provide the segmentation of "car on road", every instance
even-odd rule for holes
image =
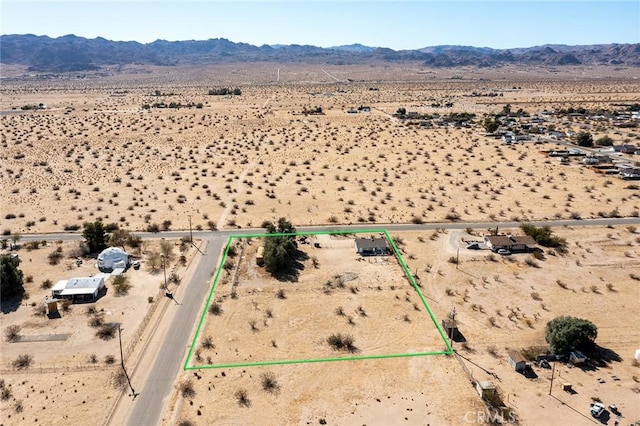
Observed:
[[[505,249],[500,249],[496,252],[500,255],[509,255],[512,253],[509,250]]]
[[[591,415],[595,418],[596,418],[600,417],[603,413],[605,409],[605,405],[599,402],[595,402],[591,407]]]

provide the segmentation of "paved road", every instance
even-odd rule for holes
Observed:
[[[166,405],[167,399],[171,394],[175,380],[182,366],[193,328],[201,311],[202,302],[207,296],[217,260],[227,239],[222,236],[213,236],[206,238],[207,244],[206,250],[199,262],[191,280],[186,288],[181,288],[175,299],[181,304],[175,307],[176,311],[172,322],[161,345],[149,374],[147,381],[139,388],[136,384],[136,392],[140,394],[133,403],[133,407],[127,424],[133,426],[159,424],[161,415]]]
[[[445,222],[418,224],[403,224],[343,225],[304,226],[296,228],[298,232],[319,232],[362,230],[377,230],[386,229],[390,231],[426,231],[440,229],[486,229],[498,227],[503,228],[518,228],[523,222],[509,221],[511,222]],[[605,226],[628,225],[640,225],[640,217],[627,217],[623,218],[604,218],[573,220],[529,221],[525,222],[537,226],[561,227],[568,226]],[[212,231],[192,231],[194,238],[203,239],[218,237],[227,238],[231,235],[261,234],[266,231],[262,228],[253,228],[249,229],[239,229]],[[22,234],[20,241],[24,242],[29,241],[47,240],[51,241],[56,240],[66,241],[83,239],[81,233],[45,233],[43,234]],[[188,229],[155,233],[143,232],[133,232],[144,239],[179,238],[191,235]]]

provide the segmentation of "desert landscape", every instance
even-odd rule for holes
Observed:
[[[416,424],[449,425],[492,422],[474,384],[491,381],[504,403],[503,421],[514,424],[590,424],[589,405],[597,399],[618,407],[620,418],[609,409],[607,424],[640,422],[640,366],[634,356],[640,345],[638,274],[640,263],[640,186],[620,173],[638,167],[637,155],[597,144],[571,156],[577,134],[588,131],[596,141],[608,135],[614,146],[640,146],[633,105],[640,103],[640,87],[634,68],[602,66],[550,67],[432,68],[407,63],[344,66],[269,63],[168,67],[129,65],[105,74],[88,72],[39,77],[15,65],[3,66],[0,127],[2,148],[0,228],[4,253],[19,254],[27,297],[2,309],[2,424],[48,423],[121,424],[136,401],[122,376],[117,335],[104,341],[92,323],[121,323],[125,362],[138,392],[151,366],[139,361],[157,351],[177,305],[164,296],[164,276],[157,257],[164,236],[176,255],[166,267],[177,304],[193,289],[214,284],[190,280],[204,253],[236,232],[263,231],[264,222],[285,217],[297,227],[371,226],[388,230],[439,324],[454,313],[463,340],[451,342],[455,353],[397,358],[181,370],[161,415],[161,424]],[[223,314],[209,314],[205,297],[196,310],[207,318],[198,341],[197,366],[344,356],[325,342],[332,333],[352,334],[360,356],[447,350],[446,346],[395,256],[358,257],[350,237],[324,236],[318,246],[298,244],[307,255],[295,280],[279,283],[254,262],[259,240],[248,240],[223,275],[214,299]],[[95,275],[95,257],[85,255],[78,245],[84,224],[97,221],[141,235],[143,243],[135,252],[143,267],[125,272],[131,285],[126,294],[117,295],[111,282],[105,295],[92,304],[69,305],[59,319],[48,319],[40,309],[51,284],[62,278]],[[557,361],[553,370],[533,365],[534,378],[513,371],[506,354],[509,349],[535,354],[545,352],[545,323],[563,314],[585,318],[597,325],[601,360],[584,368]],[[502,222],[572,221],[550,229],[567,243],[561,248],[540,247],[540,252],[505,255],[465,247],[493,233],[522,235],[521,228],[502,226]],[[65,341],[6,341],[11,325],[23,336],[65,335]],[[581,161],[586,157],[607,157],[598,168]],[[499,120],[497,133],[486,130],[486,118]],[[196,247],[185,243],[192,229]],[[51,264],[51,253],[60,253],[58,264]],[[31,357],[26,366],[18,361],[23,354]],[[573,394],[562,390],[562,384],[572,384]]]

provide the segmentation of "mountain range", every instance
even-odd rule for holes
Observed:
[[[111,41],[100,37],[91,39],[70,35],[55,38],[28,34],[24,35],[0,35],[0,63],[24,65],[29,71],[53,73],[97,70],[106,66],[134,64],[168,66],[252,62],[317,63],[340,65],[380,62],[418,62],[427,67],[452,67],[465,66],[490,67],[510,64],[534,66],[607,65],[640,67],[640,44],[609,44],[576,46],[548,45],[526,48],[504,49],[464,46],[436,46],[413,50],[394,50],[382,47],[371,47],[355,44],[325,48],[307,45],[265,45],[259,46],[243,43],[236,43],[223,38],[204,40],[173,41],[159,40],[145,44],[133,41]]]

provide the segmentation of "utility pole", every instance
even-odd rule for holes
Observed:
[[[456,263],[456,269],[460,268],[459,267],[459,249],[460,251],[459,247],[457,250]]]
[[[188,215],[189,221],[190,240],[190,242],[193,246],[193,241],[192,228],[191,219],[191,215]]]
[[[167,290],[167,286],[166,269],[166,257],[164,253],[161,253],[162,263],[163,263],[164,281],[164,285],[165,291]]]
[[[128,383],[131,390],[132,395],[134,399],[137,395],[131,383],[130,378],[126,370],[124,361],[122,344],[121,335],[121,324],[117,322],[118,326],[118,331],[119,343],[121,358],[121,366],[122,368]]]
[[[555,366],[555,361],[552,366],[552,375],[550,385],[549,391],[549,395],[551,395],[552,391],[553,382],[554,378]]]

